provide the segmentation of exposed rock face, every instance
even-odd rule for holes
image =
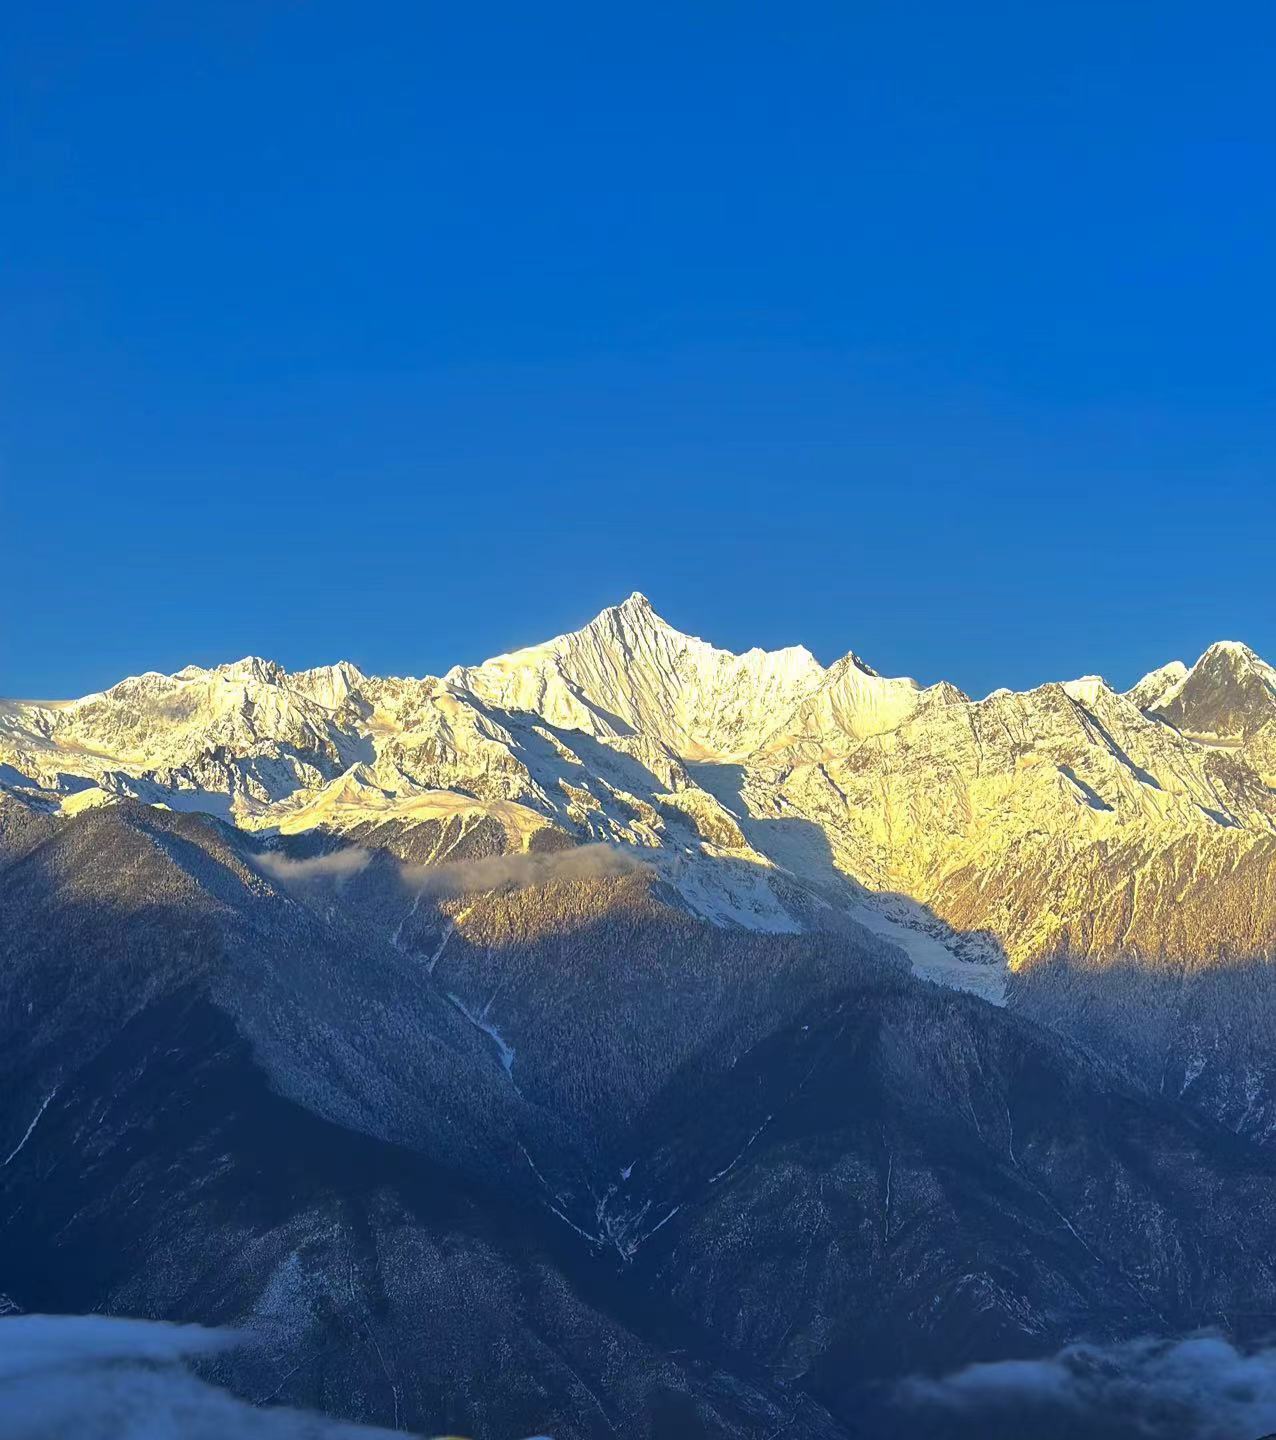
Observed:
[[[1154,713],[1185,734],[1216,743],[1235,744],[1248,739],[1276,715],[1276,671],[1249,648],[1237,642],[1223,641],[1212,645],[1192,668],[1149,703]]]
[[[994,996],[1005,960],[1014,968],[1057,950],[1211,960],[1269,954],[1276,934],[1276,673],[1243,645],[1221,641],[1190,668],[1173,661],[1121,696],[1096,676],[973,701],[952,686],[881,677],[852,653],[826,669],[802,648],[734,655],[674,630],[637,594],[575,633],[435,679],[374,679],[346,663],[290,675],[266,660],[127,679],[103,694],[57,705],[6,702],[0,712],[0,784],[29,804],[68,813],[123,797],[218,814],[251,828],[360,834],[374,844],[418,826],[482,827],[511,850],[555,840],[602,840],[641,851],[692,912],[715,923],[781,933],[833,924],[846,915],[891,928],[922,972]]]
[[[803,649],[735,656],[677,632],[636,595],[574,634],[435,679],[374,678],[346,663],[293,674],[263,660],[135,678],[77,702],[0,704],[0,1292],[22,1310],[100,1311],[248,1327],[254,1343],[214,1362],[238,1393],[429,1432],[812,1440],[898,1435],[897,1379],[1066,1346],[1222,1325],[1241,1343],[1269,1328],[1276,1301],[1276,1073],[1270,1061],[1276,924],[1276,706],[1271,669],[1242,646],[1214,645],[1194,667],[1167,665],[1121,696],[1096,675],[974,701],[952,687],[881,677],[853,654],[825,668]]]
[[[313,831],[270,843],[214,820],[126,802],[61,819],[35,815],[0,852],[0,1270],[5,1295],[24,1310],[100,1311],[246,1326],[255,1342],[216,1359],[218,1375],[242,1394],[416,1430],[498,1435],[875,1438],[900,1432],[874,1409],[899,1375],[1053,1350],[1081,1333],[1098,1340],[1231,1322],[1240,1341],[1276,1310],[1276,1162],[1247,1140],[1200,1120],[1016,1014],[908,976],[901,954],[849,921],[813,933],[757,934],[696,919],[657,870],[591,863],[589,850],[502,852],[508,833],[458,815],[398,828],[370,851]],[[418,844],[432,865],[422,870],[392,857]]]

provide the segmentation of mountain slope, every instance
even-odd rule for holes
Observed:
[[[806,650],[736,656],[677,632],[657,616],[645,597],[636,593],[620,605],[605,610],[580,631],[470,667],[455,667],[446,678],[482,701],[503,709],[536,713],[553,725],[608,737],[644,732],[685,753],[702,749],[711,734],[735,734],[747,751],[756,743],[757,717],[749,712],[762,694],[785,705],[790,694],[816,682],[823,671]]]
[[[24,1309],[99,1310],[245,1326],[256,1342],[217,1363],[239,1393],[427,1431],[446,1425],[484,1438],[546,1431],[567,1440],[624,1435],[849,1437],[898,1433],[870,1422],[876,1398],[902,1373],[1052,1350],[1070,1338],[1191,1329],[1227,1317],[1243,1331],[1276,1310],[1276,1171],[1256,1147],[1184,1115],[1016,1015],[908,977],[897,957],[858,930],[782,936],[726,930],[689,917],[659,875],[635,868],[590,875],[579,851],[546,852],[521,871],[489,851],[463,852],[442,891],[388,856],[301,834],[279,849],[214,821],[127,803],[39,826],[4,861],[0,918],[0,1212],[3,1289]]]
[[[1196,663],[1151,703],[1152,712],[1187,735],[1218,744],[1242,743],[1276,715],[1276,671],[1245,645],[1225,640],[1212,645]]]
[[[500,850],[597,840],[639,853],[699,916],[721,926],[787,933],[861,921],[902,943],[921,972],[995,997],[1005,962],[1019,967],[1065,947],[1070,953],[1168,955],[1203,961],[1268,954],[1276,936],[1273,878],[1276,796],[1276,671],[1235,642],[1213,645],[1190,670],[1175,661],[1121,696],[1096,676],[973,701],[952,686],[881,677],[852,653],[826,669],[802,648],[734,655],[676,631],[637,593],[572,634],[433,679],[370,678],[348,663],[292,674],[265,660],[137,678],[80,701],[0,706],[0,786],[30,806],[67,814],[125,798],[213,813],[265,832],[353,834],[423,855],[443,826],[486,835]]]

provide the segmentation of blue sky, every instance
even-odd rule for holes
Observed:
[[[134,671],[262,653],[296,666],[348,656],[372,671],[434,672],[570,628],[637,587],[675,624],[732,648],[804,642],[826,661],[852,647],[879,668],[984,691],[1099,669],[1117,684],[1220,637],[1244,639],[1276,660],[1276,535],[1275,11],[1270,5],[913,3],[456,6],[252,0],[147,5],[98,1],[15,12],[0,65],[4,156],[0,256],[0,513],[5,539],[0,694],[77,694]]]

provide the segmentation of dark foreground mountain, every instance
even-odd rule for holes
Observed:
[[[1276,1150],[1276,969],[1269,959],[1196,966],[1180,961],[1117,957],[1101,962],[1061,954],[1016,973],[1010,987],[1010,1002],[1017,1012],[1051,1028],[1118,1066],[1131,1083],[1160,1098],[1168,1098],[1242,1134],[1261,1146]]]
[[[653,872],[569,850],[541,855],[532,871],[456,870],[432,885],[383,851],[330,850],[327,840],[287,855],[216,821],[125,804],[64,819],[6,813],[0,951],[0,1287],[21,1310],[107,1313],[245,1327],[253,1343],[200,1362],[244,1397],[394,1426],[492,1436],[842,1437],[899,1434],[901,1382],[975,1363],[1050,1356],[1079,1338],[1099,1343],[1220,1326],[1243,1343],[1276,1327],[1276,1162],[1248,1138],[1190,1111],[1025,1017],[913,979],[900,955],[849,922],[828,933],[772,935],[714,928],[689,915]]]

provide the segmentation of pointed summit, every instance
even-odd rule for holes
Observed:
[[[285,672],[277,662],[257,656],[247,655],[238,660],[206,668],[196,665],[188,665],[171,677],[165,675],[164,679],[206,681],[215,678],[230,682],[251,682],[261,684],[277,684],[283,679]]]
[[[1250,647],[1243,642],[1232,640],[1219,640],[1210,645],[1197,663],[1198,665],[1226,663],[1233,666],[1259,666],[1269,671],[1273,669]]]
[[[1220,744],[1239,744],[1276,716],[1276,670],[1248,646],[1238,641],[1215,641],[1192,667],[1146,708],[1188,736]],[[1153,677],[1146,677],[1138,689]]]
[[[581,629],[471,667],[456,667],[445,680],[502,709],[536,712],[552,724],[610,738],[641,732],[659,739],[678,755],[691,758],[745,755],[757,747],[783,716],[820,684],[825,672],[809,651],[797,646],[771,652],[757,649],[738,655],[681,632],[657,614],[646,595],[637,590],[620,603],[605,609]]]
[[[1088,708],[1093,708],[1103,695],[1112,693],[1106,682],[1101,675],[1089,674],[1062,683],[1063,691],[1074,701]]]
[[[915,710],[924,692],[914,680],[883,677],[852,651],[828,671],[801,645],[772,651],[756,648],[739,655],[677,630],[656,613],[646,595],[637,590],[619,604],[606,608],[582,629],[473,667],[451,670],[445,679],[498,708],[537,713],[553,724],[608,738],[640,733],[657,738],[683,759],[736,759],[796,741],[817,750],[893,730]]]
[[[549,644],[554,645],[572,639],[572,634],[579,635],[587,633],[598,627],[605,627],[617,632],[633,631],[640,632],[654,630],[675,635],[682,635],[657,613],[646,595],[635,590],[622,602],[605,608],[580,631],[559,637]]]
[[[287,677],[287,686],[298,694],[303,694],[332,710],[337,709],[366,682],[367,677],[350,661],[341,661],[331,665],[321,666],[302,671],[294,672]]]

